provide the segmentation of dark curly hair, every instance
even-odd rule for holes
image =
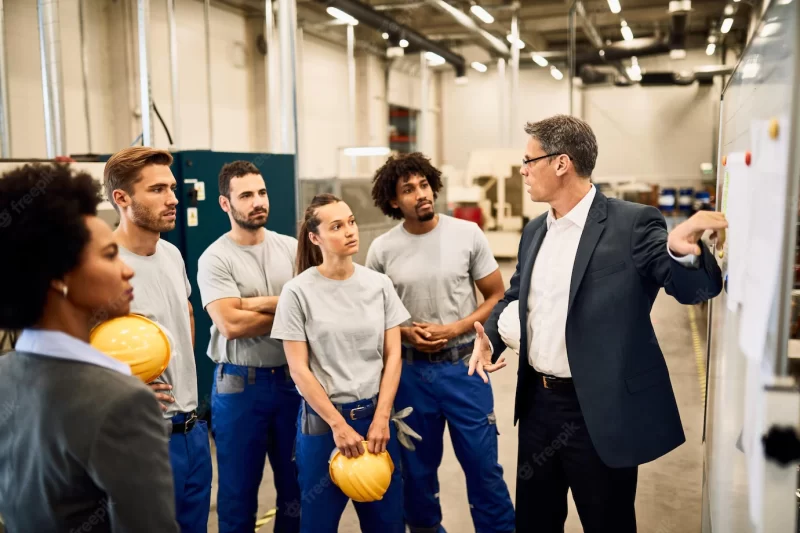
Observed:
[[[81,253],[91,237],[82,216],[97,214],[97,206],[102,199],[100,183],[87,173],[73,170],[64,164],[27,164],[3,174],[0,178],[0,248],[7,258],[0,262],[0,329],[19,330],[34,326],[42,317],[52,280],[59,280],[79,264]]]
[[[218,179],[219,194],[230,199],[230,183],[233,178],[239,178],[249,174],[254,174],[261,175],[260,170],[251,162],[242,160],[238,160],[224,165],[221,170]]]
[[[442,188],[441,172],[432,165],[429,159],[419,152],[396,155],[389,158],[383,166],[377,170],[373,180],[372,197],[376,206],[386,215],[400,221],[403,217],[401,209],[392,207],[390,202],[396,199],[397,195],[396,189],[398,181],[407,179],[413,175],[419,175],[426,178],[434,194],[434,199],[438,198],[438,193]]]

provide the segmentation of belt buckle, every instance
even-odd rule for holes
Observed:
[[[546,376],[542,375],[542,379],[543,385],[545,389],[549,389],[549,388]]]
[[[197,419],[197,415],[196,412],[192,412],[190,416],[184,423],[184,434],[187,434],[190,430],[190,424],[194,423]]]
[[[356,420],[355,415],[356,412],[366,410],[366,406],[360,406],[350,410],[350,414],[349,415],[351,420],[355,421]]]

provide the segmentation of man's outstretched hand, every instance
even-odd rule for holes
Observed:
[[[685,221],[678,225],[669,233],[668,240],[668,245],[673,254],[683,256],[692,254],[697,255],[701,255],[701,250],[698,242],[706,230],[712,230],[711,240],[715,240],[720,231],[727,228],[728,224],[724,214],[720,212],[706,211],[699,211]]]
[[[469,366],[468,375],[473,375],[476,371],[486,384],[488,381],[488,377],[486,373],[491,373],[500,369],[506,366],[505,357],[501,356],[496,363],[492,363],[492,348],[486,335],[483,327],[477,320],[474,325],[477,334],[472,355],[469,362]]]

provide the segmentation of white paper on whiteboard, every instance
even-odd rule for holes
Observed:
[[[769,121],[761,120],[753,121],[751,125],[751,181],[755,184],[750,199],[750,228],[746,243],[741,245],[745,248],[746,258],[739,342],[743,352],[748,358],[761,361],[764,355],[770,314],[777,295],[783,240],[783,228],[785,223],[786,187],[788,182],[789,122],[784,116],[779,123],[779,134],[777,139],[771,139],[769,133]]]
[[[725,170],[728,183],[726,207],[725,213],[728,224],[726,240],[727,250],[727,307],[734,312],[743,300],[743,293],[746,268],[748,233],[750,225],[750,203],[751,187],[750,168],[746,163],[746,154],[742,152],[727,154]]]

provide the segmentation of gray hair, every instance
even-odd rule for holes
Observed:
[[[573,116],[561,115],[554,116],[537,122],[528,122],[525,127],[525,132],[538,141],[544,151],[548,154],[567,154],[572,161],[578,175],[584,177],[590,177],[592,173],[597,159],[598,149],[596,138],[590,126],[585,122]]]

